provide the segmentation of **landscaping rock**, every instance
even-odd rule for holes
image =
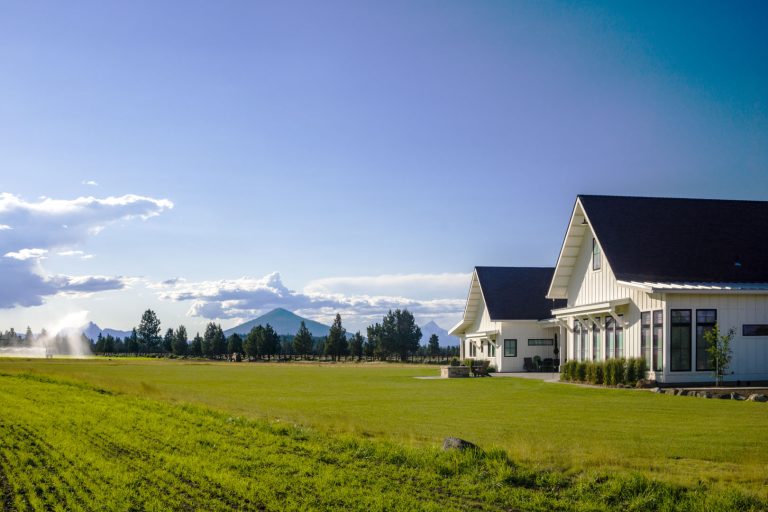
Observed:
[[[712,397],[711,393],[704,391],[700,391],[694,394],[697,394],[695,395],[701,398],[708,398],[706,399],[712,398]]]
[[[651,390],[655,393],[663,393],[663,390],[661,388],[657,387],[656,387]]]
[[[714,395],[713,393],[713,398],[722,399],[731,399],[731,394],[729,393],[715,393]]]
[[[736,400],[745,400],[745,397],[739,393],[733,392],[729,395],[731,395],[731,399]]]
[[[757,402],[768,402],[768,396],[767,396],[763,394],[751,394],[747,399],[747,400]]]
[[[690,392],[687,390],[683,390],[685,389],[679,391],[681,392],[677,393],[681,396],[689,396]]]
[[[453,437],[449,437],[444,439],[443,444],[443,450],[457,450],[462,451],[470,449],[477,450],[480,448],[477,445],[459,438]]]

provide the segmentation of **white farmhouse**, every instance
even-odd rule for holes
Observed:
[[[565,348],[560,355],[561,359],[600,360],[609,358],[644,357],[651,370],[649,378],[668,383],[693,383],[713,380],[710,358],[707,354],[704,333],[717,323],[722,333],[734,328],[733,358],[725,381],[746,383],[768,379],[768,202],[579,195],[576,200],[546,298],[563,299],[568,303],[551,311],[562,327]],[[474,336],[485,330],[499,330],[489,318],[470,314],[467,332]],[[477,302],[476,311],[484,312],[482,302]]]
[[[553,268],[524,267],[475,267],[473,274],[463,318],[449,333],[460,338],[460,353],[462,359],[490,360],[492,365],[500,372],[511,372],[538,369],[533,367],[534,357],[539,356],[543,365],[552,370],[557,366],[561,329],[551,317],[551,309],[565,306],[565,301],[545,299],[545,295],[553,274]]]

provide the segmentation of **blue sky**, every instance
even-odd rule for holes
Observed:
[[[422,322],[433,318],[446,328],[459,317],[473,265],[554,265],[572,204],[577,193],[768,199],[768,40],[762,31],[768,21],[765,2],[597,2],[230,2],[4,2],[0,7],[0,194],[0,261],[0,282],[7,296],[0,304],[0,327],[51,326],[63,315],[85,316],[103,326],[130,328],[148,306],[157,310],[165,327],[184,323],[193,332],[213,318],[227,327],[279,304],[326,323],[338,309],[350,328],[361,328],[393,306],[409,306]]]

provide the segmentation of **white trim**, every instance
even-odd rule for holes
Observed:
[[[617,285],[633,288],[652,294],[665,293],[692,294],[705,294],[709,293],[726,294],[768,294],[768,283],[713,283],[691,282],[642,282],[617,280]]]
[[[625,305],[632,301],[628,298],[624,298],[603,302],[552,310],[552,314],[557,318],[561,318],[579,315],[587,316],[600,314],[613,313],[617,307]]]
[[[498,330],[491,330],[487,331],[480,331],[473,333],[465,335],[466,339],[484,338],[493,339],[497,337],[501,332]]]

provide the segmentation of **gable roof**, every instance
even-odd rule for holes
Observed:
[[[552,297],[563,297],[570,274],[559,267],[568,265],[576,244],[568,239],[580,236],[578,228],[584,218],[597,240],[617,279],[621,281],[696,283],[767,283],[768,277],[768,202],[728,200],[579,195],[577,199],[549,293]]]
[[[548,286],[554,271],[553,267],[474,267],[491,320],[538,320],[551,318],[551,310],[558,308],[563,301],[555,301],[545,298]]]
[[[565,307],[567,301],[546,299],[545,295],[555,269],[551,267],[489,267],[479,266],[474,269],[463,320],[450,330],[450,334],[457,335],[472,324],[480,308],[481,295],[492,321],[517,320],[539,320],[551,318],[553,309]]]

